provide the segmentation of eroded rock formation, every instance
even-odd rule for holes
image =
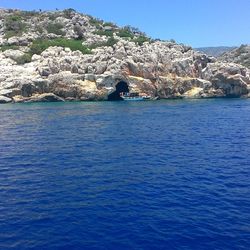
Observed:
[[[20,37],[13,37],[6,39],[4,31],[4,19],[0,24],[0,46],[10,46],[14,44],[19,47],[13,49],[7,49],[0,53],[0,103],[12,102],[82,100],[107,100],[111,93],[116,91],[118,83],[125,82],[130,90],[161,98],[199,98],[222,97],[240,97],[249,95],[250,85],[250,73],[249,69],[239,64],[218,61],[214,58],[195,51],[191,47],[170,42],[158,41],[145,41],[140,44],[136,40],[117,36],[116,26],[113,30],[113,35],[116,39],[115,43],[109,46],[104,46],[100,42],[106,42],[108,37],[104,35],[97,35],[96,26],[92,25],[89,17],[71,11],[70,16],[64,17],[59,13],[55,21],[64,24],[63,34],[59,35],[43,32],[39,34],[32,29]],[[85,54],[80,51],[73,51],[66,47],[50,47],[44,50],[40,55],[34,54],[29,62],[19,65],[17,59],[24,56],[36,38],[46,36],[46,39],[61,36],[73,39],[80,35],[85,37],[83,44],[100,44],[92,48],[91,54]],[[46,26],[46,22],[48,13],[39,13],[25,21],[33,24],[35,19],[39,24]],[[0,10],[8,16],[11,14],[6,10]]]

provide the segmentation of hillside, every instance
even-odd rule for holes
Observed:
[[[220,46],[216,47],[204,47],[196,48],[194,49],[200,52],[204,53],[210,56],[217,57],[221,56],[224,53],[232,50],[236,48],[236,47]]]
[[[54,12],[42,12],[0,9],[0,103],[38,101],[95,100],[120,99],[119,92],[129,91],[142,93],[159,98],[191,98],[232,97],[248,96],[250,80],[248,69],[238,64],[221,62],[182,44],[177,44],[172,41],[165,41],[153,40],[137,29],[130,26],[119,27],[115,24],[97,19],[88,15],[81,14],[71,9]],[[122,82],[125,87],[120,87]]]
[[[250,45],[242,45],[238,48],[235,48],[234,50],[227,52],[223,54],[219,57],[219,60],[228,62],[232,62],[240,64],[246,67],[250,68]]]

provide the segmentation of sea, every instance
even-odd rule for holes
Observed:
[[[216,250],[221,249],[250,250],[250,99],[208,99],[206,100],[173,100],[130,102],[84,102],[50,103],[6,104],[0,105],[0,250],[33,250],[132,249],[151,249]]]

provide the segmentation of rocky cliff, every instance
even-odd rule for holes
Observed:
[[[242,65],[250,69],[250,45],[241,45],[241,46],[230,51],[226,52],[219,57],[218,59],[222,61],[229,62],[237,63]]]
[[[235,97],[248,96],[250,89],[250,73],[249,69],[239,64],[223,62],[193,50],[191,47],[168,41],[153,40],[137,29],[129,26],[121,28],[112,23],[107,23],[87,15],[80,14],[72,10],[52,12],[30,12],[15,10],[5,10],[1,9],[0,17],[0,103],[13,102],[45,101],[84,100],[107,100],[116,89],[123,91],[120,83],[125,83],[130,91],[135,91],[160,98],[198,98],[221,97]]]

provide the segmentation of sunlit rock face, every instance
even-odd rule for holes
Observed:
[[[26,14],[22,19],[28,31],[9,38],[6,37],[6,22],[12,15],[19,15],[15,10],[1,10],[0,21],[0,49],[0,94],[2,103],[9,102],[61,100],[120,100],[120,92],[137,92],[144,93],[153,97],[166,98],[200,98],[223,97],[236,97],[249,96],[250,84],[250,73],[249,69],[239,64],[225,62],[195,51],[191,47],[172,42],[152,41],[137,42],[142,35],[133,34],[134,38],[126,38],[119,36],[122,29],[116,26],[107,28],[104,23],[96,23],[88,16],[74,12],[53,12],[53,19],[50,12],[38,13],[32,15]],[[35,47],[41,38],[51,41],[55,39],[69,39],[73,44],[82,39],[82,43],[90,48],[87,54],[83,51],[65,46],[65,40],[55,46],[51,46],[28,58],[31,49]],[[55,31],[51,32],[44,28],[58,24],[61,28],[59,33]],[[38,32],[37,27],[41,27]]]

